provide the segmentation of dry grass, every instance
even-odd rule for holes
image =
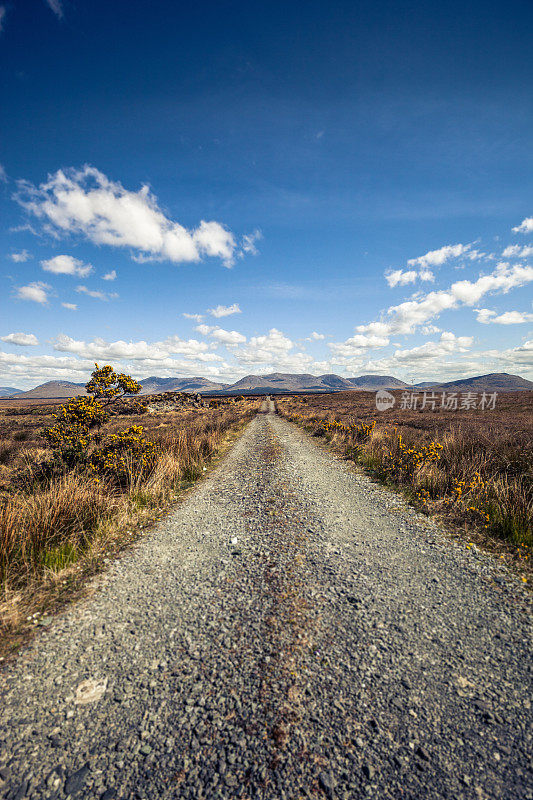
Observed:
[[[105,557],[115,553],[136,538],[140,530],[162,515],[164,509],[204,473],[212,459],[258,408],[255,400],[226,404],[217,409],[191,409],[131,417],[113,417],[105,432],[116,432],[134,423],[143,423],[145,436],[157,444],[157,455],[142,467],[132,459],[127,468],[127,485],[120,487],[75,470],[51,475],[35,469],[35,463],[45,463],[50,456],[41,437],[42,429],[52,421],[51,408],[32,406],[30,414],[12,413],[14,409],[6,409],[0,415],[0,626],[5,652],[17,642],[26,629],[36,623],[42,611],[70,599],[83,589],[83,579],[97,571]]]
[[[520,565],[525,573],[531,574],[531,552],[533,538],[533,392],[501,393],[494,411],[445,412],[438,410],[376,412],[374,393],[345,392],[336,394],[283,397],[278,399],[279,413],[327,440],[336,451],[353,460],[375,478],[402,489],[412,504],[426,513],[437,515],[472,540],[484,545]],[[373,423],[375,428],[365,435],[365,427]]]

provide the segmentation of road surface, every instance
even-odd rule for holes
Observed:
[[[261,798],[272,800],[307,798],[389,798],[515,800],[533,797],[529,760],[531,743],[531,636],[525,591],[489,557],[449,541],[434,525],[412,512],[397,495],[375,484],[321,448],[303,432],[274,415],[269,402],[215,471],[171,514],[97,580],[95,595],[68,608],[0,674],[3,704],[0,714],[0,791],[8,798],[205,798]]]

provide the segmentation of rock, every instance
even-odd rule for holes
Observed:
[[[365,763],[362,768],[362,772],[363,774],[368,780],[372,780],[375,774],[375,770],[373,766],[369,763]]]
[[[335,786],[335,783],[331,774],[326,772],[321,772],[318,778],[319,784],[323,791],[330,797],[332,797]]]
[[[425,761],[429,761],[430,760],[430,756],[426,749],[422,746],[418,746],[415,752],[418,757]]]
[[[100,700],[106,691],[108,680],[107,678],[103,679],[88,679],[79,684],[76,690],[76,695],[74,701],[75,705],[84,705],[96,702]]]
[[[90,771],[89,765],[85,763],[85,765],[68,777],[65,784],[65,793],[68,794],[74,795],[82,789]]]

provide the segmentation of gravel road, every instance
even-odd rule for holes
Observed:
[[[229,454],[187,500],[99,578],[93,596],[74,605],[53,621],[0,675],[3,704],[0,716],[0,793],[12,798],[262,798],[273,800],[308,798],[461,798],[511,800],[533,797],[530,763],[531,731],[530,628],[527,593],[488,556],[450,541],[434,525],[408,508],[398,496],[373,483],[270,411],[256,416]]]

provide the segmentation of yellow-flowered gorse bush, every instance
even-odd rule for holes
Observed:
[[[133,476],[142,476],[153,463],[156,452],[156,445],[143,437],[143,426],[134,425],[119,433],[107,435],[90,454],[88,460],[88,466],[97,481],[101,475],[116,484],[127,485]]]
[[[69,468],[87,465],[95,477],[99,474],[114,478],[115,482],[123,483],[127,463],[138,462],[138,466],[144,468],[155,447],[142,436],[143,430],[142,426],[133,426],[122,433],[110,435],[101,440],[100,429],[110,418],[105,408],[125,395],[137,394],[142,387],[129,375],[115,373],[110,365],[100,367],[95,363],[95,369],[85,387],[89,396],[79,396],[64,404],[54,416],[56,423],[44,430],[44,436],[53,451],[55,461]]]
[[[382,470],[387,477],[396,482],[411,483],[415,475],[422,467],[437,463],[440,459],[443,445],[438,442],[434,441],[420,447],[409,446],[404,442],[401,433],[396,438],[396,446],[385,450],[382,461]]]

